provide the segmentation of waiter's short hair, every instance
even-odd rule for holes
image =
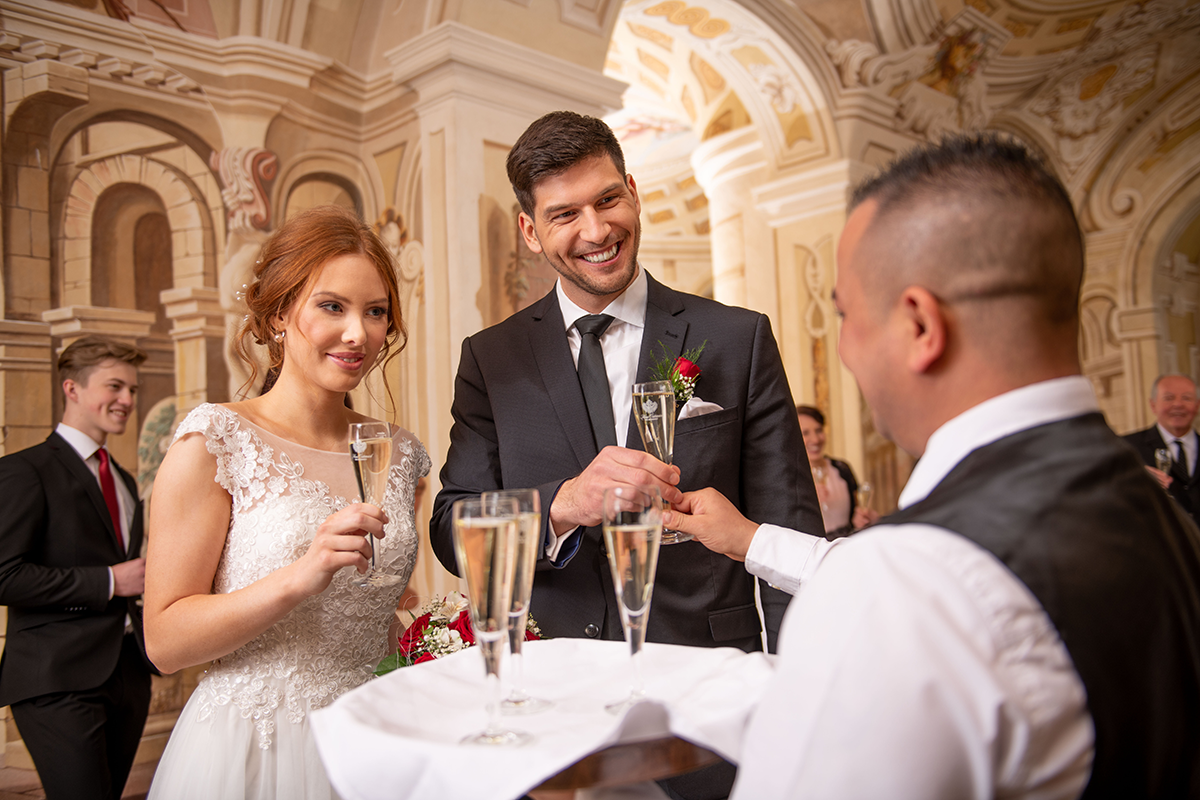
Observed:
[[[507,174],[522,211],[531,216],[535,208],[534,192],[536,185],[545,179],[559,175],[581,162],[593,157],[607,155],[623,179],[626,175],[625,162],[620,144],[612,130],[603,120],[569,111],[556,111],[545,115],[532,123],[518,139],[510,151],[506,163]]]
[[[850,211],[871,199],[876,205],[874,220],[881,220],[893,214],[922,214],[922,209],[955,204],[972,210],[964,226],[944,226],[938,236],[958,259],[954,263],[928,264],[947,286],[927,286],[935,293],[953,284],[977,298],[1023,295],[1038,299],[1048,320],[1076,324],[1084,269],[1084,239],[1069,193],[1044,159],[1015,138],[993,132],[948,135],[938,143],[917,146],[856,187],[851,196]],[[946,257],[942,254],[927,254],[927,260]]]
[[[69,379],[86,386],[89,375],[98,367],[109,361],[123,362],[137,368],[147,359],[147,353],[134,345],[114,339],[97,335],[90,335],[77,340],[66,347],[58,358],[57,365],[60,381]]]

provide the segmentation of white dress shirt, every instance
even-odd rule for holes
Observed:
[[[932,525],[878,526],[834,542],[769,525],[759,527],[745,559],[748,571],[797,594],[783,621],[775,676],[747,729],[734,799],[773,798],[960,800],[975,798],[1077,798],[1089,780],[1094,749],[1094,731],[1084,687],[1054,626],[1029,590],[992,554],[963,537]],[[1098,410],[1090,383],[1079,375],[1028,386],[982,403],[936,430],[899,500],[902,508],[922,500],[969,452],[1020,430]]]
[[[639,265],[637,274],[626,290],[600,313],[611,315],[614,319],[600,339],[612,403],[617,445],[626,447],[629,420],[632,409],[632,388],[636,376],[645,322],[648,285],[645,272]],[[577,366],[582,336],[573,324],[580,318],[591,313],[574,304],[565,294],[559,278],[555,287],[573,360]],[[558,536],[547,547],[547,557],[556,560],[565,543],[579,528],[573,528]]]
[[[60,422],[55,431],[76,451],[99,483],[99,460],[97,453],[102,446],[85,433]],[[122,540],[128,548],[130,528],[136,504],[125,483],[115,469],[112,469],[113,477],[118,503]],[[113,596],[115,585],[111,567],[109,567],[109,598]]]

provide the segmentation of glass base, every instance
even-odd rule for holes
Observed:
[[[661,539],[661,545],[667,545],[676,544],[694,540],[694,536],[688,533],[664,528]]]
[[[533,736],[527,733],[508,730],[486,731],[466,736],[461,740],[461,744],[470,744],[490,746],[520,746],[533,742]]]
[[[621,700],[608,703],[604,707],[608,713],[616,715],[621,713],[645,699],[645,693],[634,692]]]
[[[540,713],[554,707],[554,703],[546,700],[532,697],[515,698],[509,697],[500,703],[501,715],[520,716]]]
[[[399,584],[402,580],[400,576],[376,571],[371,571],[363,575],[359,575],[351,579],[352,585],[365,588],[391,586]]]

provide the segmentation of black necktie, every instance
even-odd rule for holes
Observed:
[[[586,315],[574,323],[581,336],[577,372],[590,418],[597,449],[617,443],[612,407],[612,402],[602,349],[599,339],[613,321],[612,315]]]
[[[1173,439],[1174,451],[1174,456],[1175,462],[1179,464],[1185,477],[1190,475],[1189,465],[1182,447],[1182,440],[1178,438]]]

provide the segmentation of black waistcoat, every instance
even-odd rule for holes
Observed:
[[[1032,591],[1056,627],[1085,686],[1096,733],[1094,766],[1084,798],[1200,798],[1200,533],[1148,475],[1136,454],[1110,431],[1099,413],[1025,430],[973,451],[923,501],[881,520],[881,524],[929,523],[958,533],[993,553]]]

